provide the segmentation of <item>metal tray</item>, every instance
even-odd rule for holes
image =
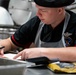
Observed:
[[[24,75],[24,73],[26,70],[26,68],[25,63],[18,60],[12,60],[4,58],[0,58],[0,75]]]

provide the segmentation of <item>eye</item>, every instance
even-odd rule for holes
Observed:
[[[45,9],[41,10],[43,12],[47,12],[47,10],[43,10]]]

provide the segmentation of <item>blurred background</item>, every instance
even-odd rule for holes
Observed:
[[[35,4],[34,4],[33,0],[0,0],[0,7],[2,7],[6,9],[5,11],[5,15],[2,13],[2,10],[4,9],[0,8],[1,9],[0,14],[0,21],[1,19],[0,24],[0,39],[8,38],[10,36],[22,25],[28,21],[30,19],[35,16],[36,12]],[[72,5],[71,5],[65,8],[67,9],[75,12],[76,14],[76,0],[75,1]],[[3,18],[2,15],[3,14]]]

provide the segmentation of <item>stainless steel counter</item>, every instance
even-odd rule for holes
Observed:
[[[73,75],[75,74],[71,74],[59,73],[54,73],[50,70],[45,67],[36,67],[32,68],[27,68],[27,69],[24,74],[25,75]]]

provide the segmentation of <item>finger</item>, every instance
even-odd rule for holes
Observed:
[[[26,51],[25,54],[26,52],[25,56],[25,60],[28,59],[28,55],[29,55]]]
[[[23,52],[21,56],[21,60],[25,60],[25,52]]]
[[[15,56],[14,57],[13,59],[17,59],[18,57],[22,56],[22,51],[20,52]]]
[[[0,55],[4,55],[4,49],[3,49],[1,50],[0,51]]]
[[[26,60],[28,56],[28,55],[24,50],[21,56],[21,59],[24,60]]]

